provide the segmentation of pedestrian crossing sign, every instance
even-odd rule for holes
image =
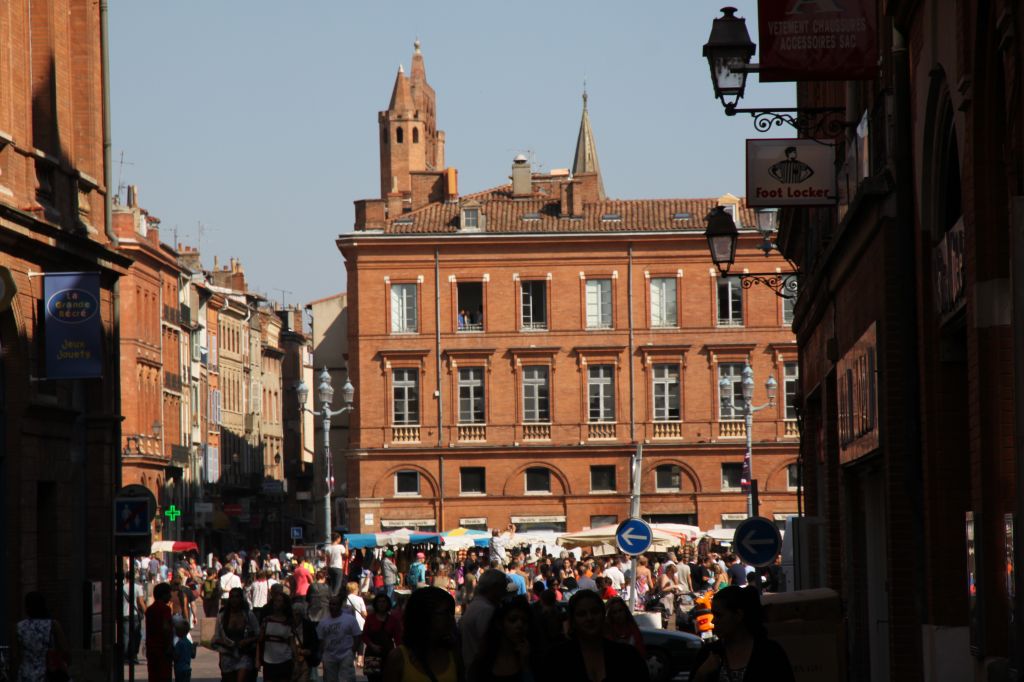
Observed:
[[[142,496],[137,498],[114,498],[114,536],[144,536],[150,534],[150,501]]]

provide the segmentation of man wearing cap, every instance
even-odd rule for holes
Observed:
[[[399,574],[398,569],[393,559],[394,553],[390,548],[384,551],[384,558],[382,562],[382,570],[384,586],[384,591],[391,601],[393,608],[395,604],[394,592],[398,582]]]
[[[506,576],[502,571],[492,568],[483,572],[478,582],[475,595],[459,622],[459,627],[462,643],[463,660],[465,669],[470,669],[482,642],[493,614],[498,604],[508,593],[507,587],[509,583]]]
[[[407,577],[408,586],[412,591],[420,587],[426,586],[426,577],[425,554],[422,552],[417,552],[415,556],[415,561],[410,565]]]

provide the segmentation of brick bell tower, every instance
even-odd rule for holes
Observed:
[[[435,105],[435,92],[426,80],[424,61],[419,40],[415,41],[410,74],[406,76],[403,67],[399,67],[389,105],[387,110],[379,112],[381,196],[391,206],[399,200],[410,203],[414,190],[413,173],[432,173],[444,170],[444,132],[436,130]]]

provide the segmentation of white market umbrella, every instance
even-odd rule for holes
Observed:
[[[615,536],[618,525],[612,524],[579,532],[562,534],[558,539],[558,544],[564,547],[591,547],[597,555],[609,554],[618,552]],[[680,545],[682,541],[679,534],[672,533],[652,527],[653,540],[649,551],[664,551]]]

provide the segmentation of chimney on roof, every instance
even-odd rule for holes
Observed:
[[[138,208],[138,192],[137,185],[129,185],[127,189],[127,201],[128,207],[133,208]]]
[[[512,174],[512,191],[513,197],[527,197],[532,196],[532,171],[527,157],[522,154],[518,154],[513,161]]]

